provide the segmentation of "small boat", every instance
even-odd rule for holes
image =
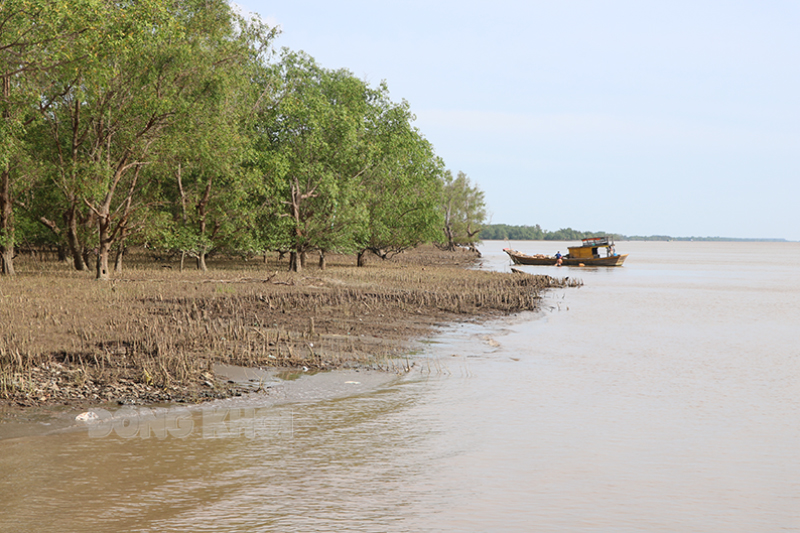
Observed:
[[[629,254],[619,254],[615,253],[613,238],[604,237],[582,239],[581,245],[568,248],[569,253],[561,258],[539,254],[535,255],[528,255],[509,248],[504,249],[515,264],[526,265],[535,265],[554,266],[558,265],[571,266],[621,266]],[[605,248],[605,256],[600,253],[601,248]]]

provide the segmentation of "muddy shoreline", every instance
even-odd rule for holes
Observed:
[[[256,265],[232,262],[218,265],[208,272],[177,271],[168,264],[153,264],[145,256],[109,283],[99,283],[83,275],[47,263],[24,265],[19,276],[0,285],[0,334],[0,416],[36,407],[196,403],[251,393],[253,388],[218,375],[213,369],[220,364],[259,368],[319,371],[347,368],[402,372],[408,369],[408,356],[414,341],[428,336],[437,325],[469,320],[479,320],[537,309],[541,292],[570,282],[549,277],[473,270],[477,255],[466,251],[445,252],[429,247],[401,254],[389,261],[372,260],[367,267],[355,268],[347,255],[333,258],[325,270],[309,268],[299,274],[288,273],[278,259]]]

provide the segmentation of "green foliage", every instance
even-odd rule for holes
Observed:
[[[502,224],[486,225],[480,232],[480,239],[485,240],[541,240],[562,241],[579,240],[588,238],[608,236],[617,241],[629,240],[648,241],[715,241],[738,242],[780,242],[784,239],[754,239],[711,237],[678,237],[663,235],[637,236],[630,236],[600,231],[580,231],[569,228],[552,231],[542,230],[540,226],[513,226]]]
[[[565,228],[554,231],[543,230],[538,224],[534,226],[513,226],[502,224],[488,225],[481,230],[480,235],[481,240],[539,240],[566,241],[579,240],[594,237],[611,236],[618,239],[624,238],[621,236],[601,231],[580,231],[569,228]]]
[[[362,253],[369,250],[385,257],[426,241],[439,240],[442,226],[449,226],[458,245],[472,244],[485,217],[484,195],[461,174],[453,180],[427,140],[414,126],[408,103],[391,101],[385,82],[374,88],[348,71],[324,69],[304,53],[286,51],[272,64],[271,46],[277,32],[257,19],[247,20],[235,14],[227,0],[138,0],[134,2],[108,2],[104,0],[0,0],[0,114],[0,251],[15,243],[13,215],[18,219],[19,240],[29,245],[53,245],[70,251],[77,269],[85,269],[91,253],[98,254],[98,277],[106,276],[110,248],[136,242],[196,256],[199,264],[213,249],[247,254],[268,250],[293,251],[295,258],[313,250]]]
[[[543,240],[545,233],[539,225],[533,226],[514,226],[502,224],[491,224],[483,227],[479,234],[480,240]]]
[[[431,145],[412,124],[414,118],[406,101],[396,104],[389,100],[387,87],[383,83],[375,93],[370,120],[370,140],[375,148],[373,155],[374,163],[364,177],[369,218],[366,239],[361,245],[361,250],[370,250],[383,258],[422,243],[436,240],[443,222],[443,215],[439,207],[443,172],[443,163],[435,154]]]
[[[161,208],[170,214],[168,228],[176,235],[174,239],[165,231],[151,241],[154,245],[178,250],[198,258],[199,267],[204,268],[204,255],[215,248],[252,252],[256,247],[251,229],[255,222],[255,211],[248,198],[258,186],[257,176],[243,164],[251,154],[251,140],[248,135],[249,123],[258,94],[250,80],[265,68],[259,61],[276,33],[257,21],[245,21],[224,10],[219,13],[204,13],[200,35],[201,47],[208,56],[203,62],[218,66],[209,70],[201,85],[202,95],[193,99],[187,112],[178,115],[164,140],[155,171]],[[221,18],[228,21],[224,24],[217,22]],[[199,54],[191,53],[195,62]]]
[[[572,228],[564,228],[553,232],[545,232],[544,236],[544,240],[562,241],[579,240],[586,238],[599,237],[610,235],[606,232],[597,232],[572,230]]]
[[[270,239],[273,243],[287,244],[295,257],[311,250],[353,251],[359,242],[365,239],[368,216],[365,201],[364,175],[373,165],[375,149],[370,137],[368,122],[372,92],[366,84],[345,70],[328,70],[319,66],[307,55],[284,50],[281,59],[272,69],[267,82],[272,90],[270,103],[263,109],[258,125],[257,164],[264,176],[264,218],[270,219],[272,229],[287,232],[284,236]],[[295,260],[292,267],[299,269],[299,263]]]
[[[53,95],[64,89],[57,73],[86,59],[87,32],[101,21],[100,13],[102,4],[99,0],[3,0],[0,4],[0,241],[2,273],[13,274],[13,248],[16,241],[13,204],[21,189],[27,189],[38,176],[30,170],[37,164],[30,162],[29,154],[38,154],[38,150],[29,137],[29,131],[43,112],[51,112],[49,104]]]
[[[452,250],[459,246],[466,246],[472,248],[478,241],[478,235],[487,216],[483,192],[475,184],[474,187],[466,174],[460,171],[455,179],[451,172],[447,170],[442,179],[442,189],[441,204],[444,215],[444,240],[442,244],[446,249]]]
[[[24,14],[35,28],[42,13],[65,13],[75,29],[63,39],[53,33],[39,47],[49,53],[57,42],[58,59],[47,68],[31,69],[26,81],[33,89],[37,121],[29,127],[25,137],[42,170],[40,189],[56,189],[58,198],[49,198],[47,194],[33,194],[24,209],[53,225],[64,219],[64,227],[50,228],[66,237],[78,264],[87,240],[75,229],[87,224],[95,226],[99,249],[98,278],[111,245],[138,231],[163,208],[174,210],[178,196],[185,215],[175,217],[176,242],[190,243],[204,251],[214,236],[238,234],[229,227],[230,215],[245,194],[239,169],[247,139],[243,134],[243,123],[256,98],[251,81],[255,64],[262,60],[276,33],[256,20],[246,21],[235,15],[226,0],[147,0],[119,3],[74,0],[56,3],[52,10],[32,10]],[[187,188],[170,198],[168,183],[174,179],[174,167],[183,163],[187,169]],[[204,230],[209,223],[215,228],[213,237]]]

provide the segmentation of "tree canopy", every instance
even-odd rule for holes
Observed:
[[[108,2],[104,0],[0,0],[0,210],[0,272],[12,275],[15,244],[54,247],[79,270],[88,270],[93,259],[97,279],[110,278],[110,253],[117,251],[116,268],[127,245],[142,244],[194,257],[202,269],[210,252],[260,253],[271,250],[291,253],[291,269],[300,270],[307,254],[333,252],[357,253],[360,261],[368,251],[384,258],[424,242],[446,242],[448,247],[473,245],[486,214],[482,193],[462,172],[454,179],[423,134],[413,126],[414,117],[407,102],[392,102],[385,82],[373,87],[344,69],[326,69],[305,53],[286,50],[274,57],[272,47],[277,31],[256,18],[246,19],[235,12],[227,0],[140,0],[136,2]]]
[[[458,246],[465,246],[473,248],[479,240],[478,236],[487,216],[483,191],[473,184],[465,173],[459,171],[455,179],[448,170],[443,177],[443,189],[441,199],[441,204],[444,217],[444,247],[449,250],[453,250]]]

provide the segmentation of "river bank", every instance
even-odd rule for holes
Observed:
[[[142,255],[129,261],[129,267],[109,283],[96,282],[88,273],[72,272],[66,266],[39,260],[20,261],[20,276],[0,282],[0,406],[3,410],[58,405],[76,406],[115,403],[122,405],[197,402],[239,395],[253,390],[215,373],[215,364],[312,370],[363,368],[401,372],[409,368],[408,355],[414,341],[427,336],[439,324],[480,319],[537,309],[542,291],[575,283],[550,277],[472,270],[478,256],[467,251],[445,252],[426,246],[386,261],[374,260],[364,268],[354,268],[355,258],[344,256],[329,257],[327,269],[308,268],[302,273],[289,273],[277,256],[266,262],[221,261],[206,272],[178,271],[177,266]]]

